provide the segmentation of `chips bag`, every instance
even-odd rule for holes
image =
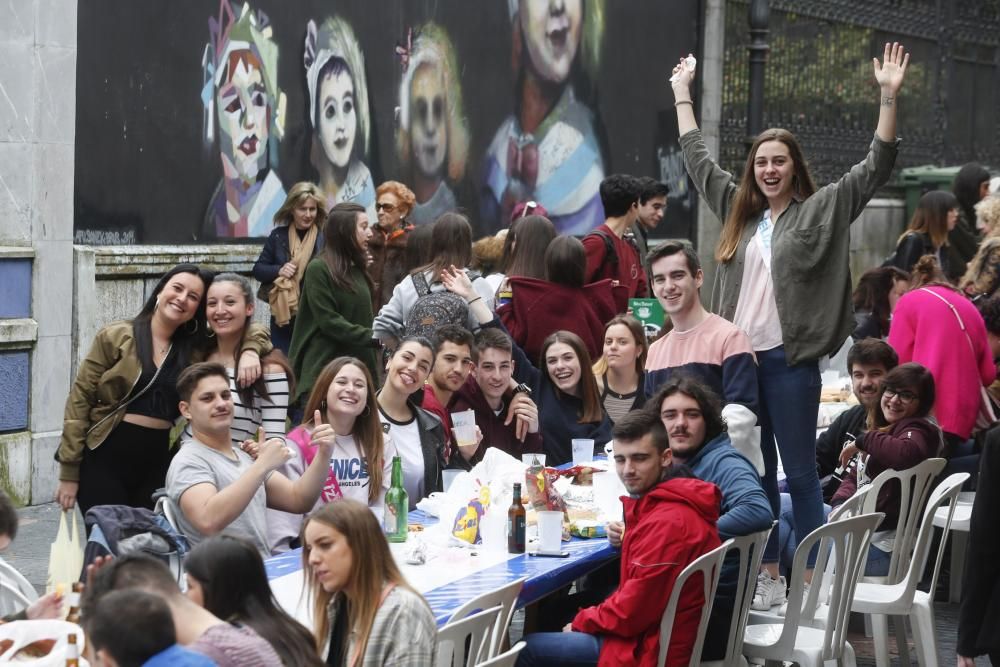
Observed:
[[[471,544],[480,544],[482,540],[479,528],[480,521],[490,504],[490,492],[488,486],[480,486],[478,498],[471,501],[456,514],[452,530],[452,534],[457,538]]]

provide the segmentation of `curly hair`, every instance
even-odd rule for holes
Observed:
[[[990,196],[975,204],[974,208],[978,219],[984,225],[987,237],[1000,236],[1000,196]]]
[[[406,211],[402,215],[403,219],[412,211],[416,203],[416,199],[412,190],[402,183],[397,181],[386,181],[379,185],[376,190],[376,198],[380,197],[384,194],[389,193],[393,194],[399,201],[400,205]]]

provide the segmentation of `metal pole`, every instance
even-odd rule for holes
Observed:
[[[748,47],[749,55],[749,85],[746,146],[748,152],[757,135],[764,130],[763,123],[764,89],[765,67],[769,50],[767,42],[770,9],[768,0],[751,0],[749,11],[749,29],[751,41]]]

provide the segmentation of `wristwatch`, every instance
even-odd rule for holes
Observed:
[[[513,390],[513,394],[516,395],[520,393],[524,393],[530,398],[532,394],[532,390],[528,385],[524,383],[519,383]]]

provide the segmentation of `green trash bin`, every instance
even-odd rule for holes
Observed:
[[[939,167],[931,165],[920,166],[902,169],[894,185],[903,191],[906,205],[906,225],[911,220],[920,197],[928,191],[937,190],[944,190],[951,191],[953,181],[961,167]]]

